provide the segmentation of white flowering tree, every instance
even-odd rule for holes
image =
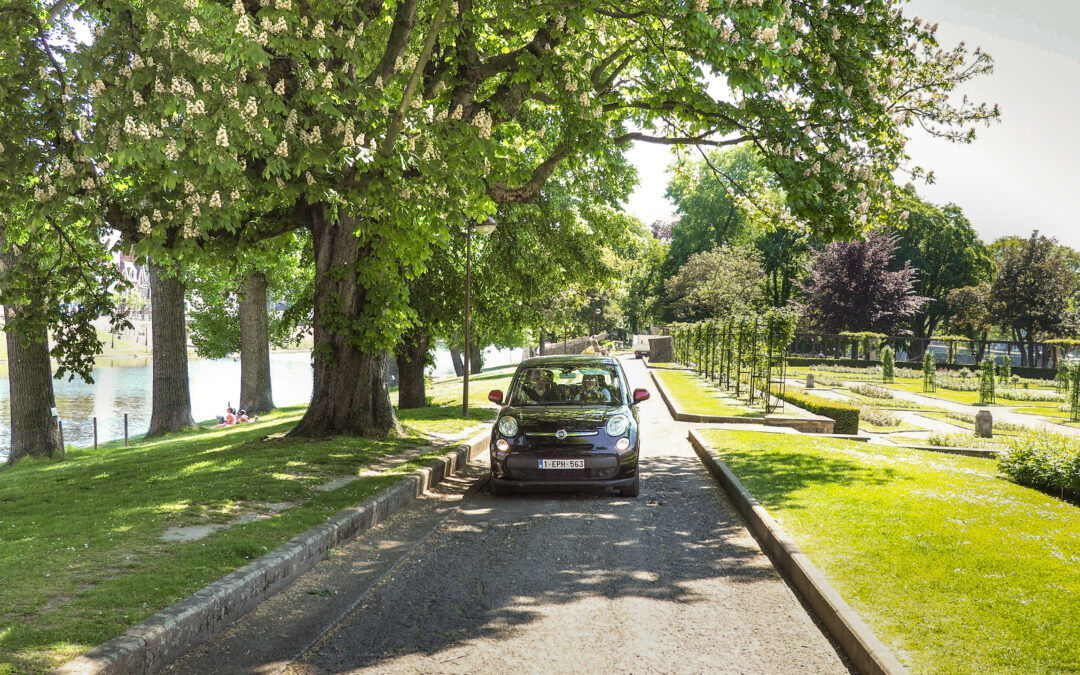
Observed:
[[[4,306],[11,416],[10,463],[24,456],[62,456],[61,435],[55,410],[52,358],[59,364],[55,376],[79,376],[90,382],[94,359],[103,349],[93,322],[100,316],[113,314],[117,288],[122,290],[118,272],[109,263],[101,221],[93,217],[99,206],[92,194],[98,181],[86,140],[85,98],[74,88],[65,64],[72,43],[61,14],[38,0],[13,0],[0,7],[0,205],[0,301]]]
[[[885,201],[891,172],[906,165],[905,130],[915,124],[954,140],[969,140],[972,124],[993,119],[997,110],[948,97],[956,86],[991,67],[986,54],[938,47],[933,27],[905,17],[893,0],[845,4],[772,0],[604,1],[553,4],[476,0],[329,1],[325,0],[154,0],[89,0],[80,6],[99,36],[85,52],[86,87],[94,97],[96,139],[119,184],[125,175],[139,175],[115,212],[140,234],[143,253],[165,246],[195,252],[210,242],[247,242],[302,227],[312,234],[316,265],[314,398],[295,435],[384,434],[397,428],[385,387],[383,360],[410,319],[406,281],[422,271],[432,246],[465,218],[480,220],[503,204],[533,201],[558,167],[584,182],[631,141],[722,146],[753,142],[789,197],[786,218],[827,235],[858,232]]]

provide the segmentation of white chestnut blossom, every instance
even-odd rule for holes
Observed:
[[[274,88],[274,93],[280,96],[284,96],[286,93],[285,87],[285,83],[284,79],[280,79],[276,84]]]
[[[217,146],[222,147],[229,147],[229,142],[228,135],[225,126],[219,126],[216,136],[216,142]]]
[[[288,144],[286,139],[282,139],[281,141],[274,151],[274,156],[282,158],[287,158],[289,153]]]
[[[220,195],[218,191],[215,191],[211,196],[209,200],[209,206],[213,208],[221,208],[222,204]]]
[[[323,21],[319,20],[313,28],[312,31],[312,37],[320,39],[325,39],[325,27]]]
[[[150,220],[147,216],[142,215],[139,220],[138,230],[141,234],[145,235],[149,235],[152,231],[152,226]]]

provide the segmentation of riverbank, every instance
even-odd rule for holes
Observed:
[[[306,410],[302,405],[273,412],[257,423],[222,429],[204,429],[147,441],[136,438],[128,449],[117,443],[71,450],[66,461],[26,460],[0,470],[0,564],[8,581],[0,588],[0,673],[46,672],[280,544],[332,514],[375,493],[442,451],[430,449],[480,429],[494,418],[496,408],[485,399],[488,388],[505,388],[510,369],[475,376],[485,384],[470,395],[470,418],[460,418],[460,379],[433,384],[431,395],[439,404],[398,413],[406,435],[382,440],[343,438],[300,440],[284,438]],[[406,460],[392,469],[370,470],[374,463],[396,456]]]

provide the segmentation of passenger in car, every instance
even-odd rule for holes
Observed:
[[[612,403],[612,398],[611,393],[599,384],[602,376],[594,374],[590,375],[583,375],[582,384],[582,388],[576,399],[578,401],[588,403]]]

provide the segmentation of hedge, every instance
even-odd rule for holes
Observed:
[[[786,390],[782,392],[773,392],[777,396],[786,401],[803,408],[812,413],[830,418],[835,421],[833,434],[857,434],[859,429],[860,415],[860,408],[819,397]]]
[[[792,356],[788,358],[788,367],[810,367],[818,365],[836,365],[840,366],[864,368],[881,365],[881,361],[873,360],[839,359],[824,357],[798,357]],[[1029,379],[1040,379],[1054,381],[1057,371],[1051,368],[1012,366],[1012,374]],[[978,369],[976,365],[954,364],[938,362],[935,365],[938,370],[944,370],[957,371],[965,369],[974,372]],[[920,361],[896,361],[896,367],[921,371],[924,364]]]

